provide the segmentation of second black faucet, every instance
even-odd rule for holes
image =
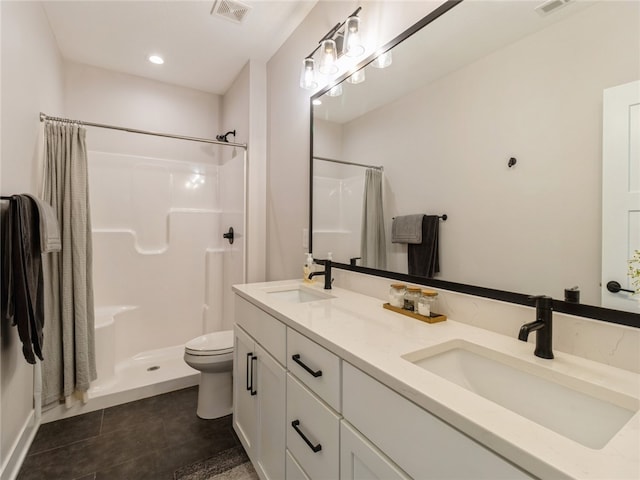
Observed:
[[[311,279],[315,276],[324,275],[324,289],[330,290],[332,287],[332,282],[331,261],[330,259],[322,260],[318,260],[314,259],[314,263],[324,265],[325,270],[321,272],[313,272],[309,274],[308,278]]]

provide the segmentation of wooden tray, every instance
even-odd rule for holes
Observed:
[[[436,323],[444,321],[448,318],[444,315],[432,312],[430,317],[421,315],[417,313],[393,306],[388,303],[384,303],[383,308],[396,312],[427,323]]]

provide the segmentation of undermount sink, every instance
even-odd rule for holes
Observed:
[[[592,449],[602,449],[639,409],[639,400],[560,373],[547,368],[462,340],[455,340],[432,347],[403,355],[402,358],[420,367],[547,428]]]
[[[315,290],[310,288],[306,288],[301,285],[291,285],[284,287],[277,287],[267,290],[267,293],[270,297],[291,303],[303,303],[335,298],[333,295]]]

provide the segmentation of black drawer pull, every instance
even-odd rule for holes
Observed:
[[[304,434],[299,428],[300,422],[299,420],[294,420],[291,424],[294,429],[311,449],[314,453],[316,453],[322,450],[322,448],[321,444],[318,444],[314,446],[311,442]]]
[[[250,383],[250,377],[249,368],[251,361],[252,353],[247,353],[246,370],[246,390],[251,392],[252,388],[252,387]],[[252,380],[252,374],[251,376],[251,382]]]
[[[322,376],[322,370],[314,371],[305,364],[300,360],[300,354],[295,354],[293,355],[292,356],[292,360],[302,367],[302,368],[314,377],[318,377]]]
[[[257,356],[253,355],[251,359],[251,395],[253,396],[257,395],[257,389],[254,389],[254,363],[252,362],[256,361],[257,363]]]

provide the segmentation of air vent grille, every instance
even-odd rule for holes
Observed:
[[[535,10],[540,16],[545,16],[565,6],[569,3],[573,2],[573,0],[549,0],[536,7]]]
[[[218,16],[236,23],[242,23],[246,16],[248,14],[252,7],[236,0],[216,0],[211,11],[211,15]]]

